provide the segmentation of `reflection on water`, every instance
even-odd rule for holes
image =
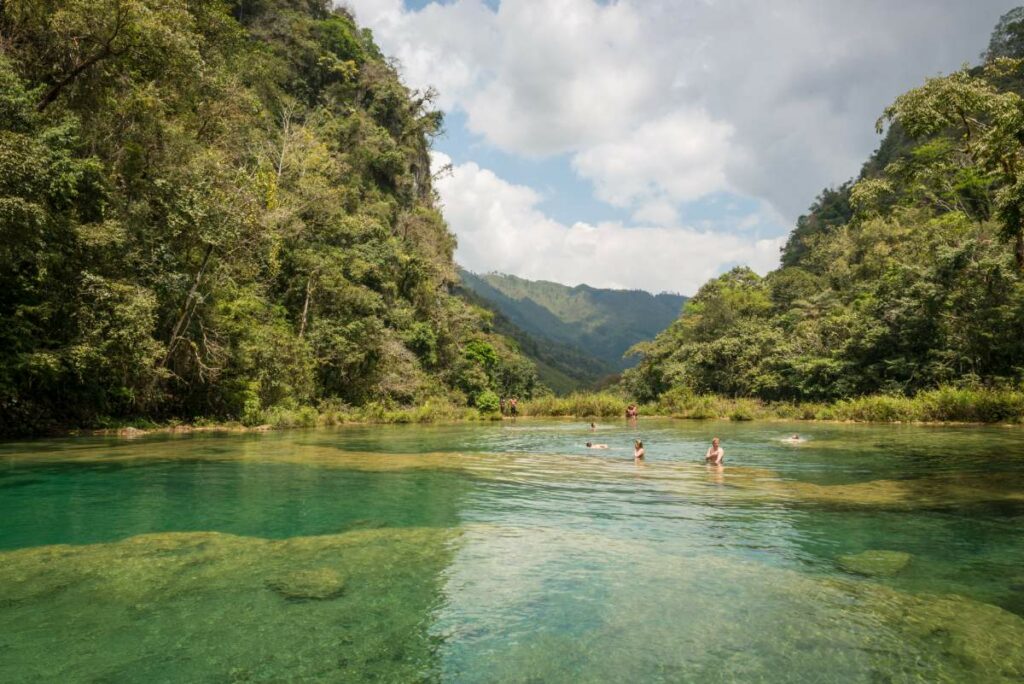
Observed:
[[[583,446],[593,436],[588,423],[521,421],[515,424],[337,429],[246,435],[159,436],[128,442],[104,438],[0,444],[0,606],[0,680],[291,680],[602,681],[1021,681],[1024,663],[1024,442],[1020,429],[800,425],[801,444],[784,442],[795,430],[786,424],[695,423],[643,420],[638,425],[598,424],[599,440],[612,448],[597,453]],[[712,431],[724,441],[725,466],[702,463]],[[632,439],[644,439],[647,462],[633,463]]]

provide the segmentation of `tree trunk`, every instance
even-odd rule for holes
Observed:
[[[1024,229],[1017,231],[1015,239],[1015,259],[1018,270],[1024,271]]]
[[[301,319],[300,328],[298,334],[299,339],[302,339],[307,325],[308,313],[310,303],[313,290],[313,280],[311,275],[307,280],[306,293]]]
[[[208,244],[203,259],[188,293],[183,304],[181,312],[172,331],[165,356],[161,364],[162,367],[166,367],[170,360],[180,335],[190,317],[190,312],[194,310],[190,305],[195,296],[205,270],[212,254],[213,248],[213,244]]]
[[[114,49],[114,43],[123,29],[125,20],[123,6],[119,3],[116,12],[115,23],[111,34],[97,53],[80,63],[62,78],[58,79],[54,84],[43,96],[36,106],[37,112],[42,112],[53,102],[57,99],[63,89],[74,81],[86,71],[99,62],[110,57],[119,56],[123,51]]]

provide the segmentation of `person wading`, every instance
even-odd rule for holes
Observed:
[[[705,461],[713,465],[721,465],[724,458],[724,450],[720,445],[720,441],[718,437],[712,439],[712,446],[707,451],[705,455]]]

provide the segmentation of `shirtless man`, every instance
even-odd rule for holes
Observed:
[[[721,465],[724,458],[724,450],[720,445],[720,441],[718,437],[712,439],[712,446],[707,451],[705,457],[705,461],[713,465]]]
[[[585,446],[591,449],[607,449],[610,447],[606,444],[595,444],[591,442],[587,442]]]

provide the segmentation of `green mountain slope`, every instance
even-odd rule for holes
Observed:
[[[653,295],[644,291],[600,289],[584,285],[573,287],[546,281],[532,281],[510,275],[494,274],[479,275],[460,270],[463,285],[488,302],[518,328],[541,341],[553,342],[579,351],[597,361],[605,371],[620,371],[632,365],[631,360],[623,358],[623,354],[636,343],[652,339],[678,316],[685,297],[672,294]]]
[[[442,123],[429,94],[410,91],[401,83],[396,69],[349,13],[326,0],[262,0],[258,2],[194,2],[186,0],[10,0],[0,3],[0,433],[23,433],[130,418],[263,420],[269,411],[313,405],[413,405],[435,398],[460,404],[496,404],[494,393],[529,395],[536,380],[533,367],[509,341],[489,331],[486,317],[447,291],[456,278],[452,254],[455,242],[434,202],[429,169],[429,145]]]
[[[540,382],[558,394],[566,394],[576,390],[592,389],[602,380],[618,373],[617,368],[591,355],[577,347],[530,334],[514,323],[492,301],[485,299],[462,283],[452,291],[469,303],[488,313],[494,333],[515,341],[520,351],[535,364]]]
[[[1019,387],[1024,377],[1024,204],[1024,7],[1006,14],[995,32],[984,65],[930,80],[900,97],[883,113],[887,134],[856,180],[823,192],[798,224],[783,250],[782,267],[763,278],[743,267],[707,282],[687,304],[681,317],[652,342],[639,346],[643,361],[624,375],[624,384],[637,399],[655,399],[667,393],[709,392],[766,399],[826,401],[877,393],[910,395],[943,385]]]

